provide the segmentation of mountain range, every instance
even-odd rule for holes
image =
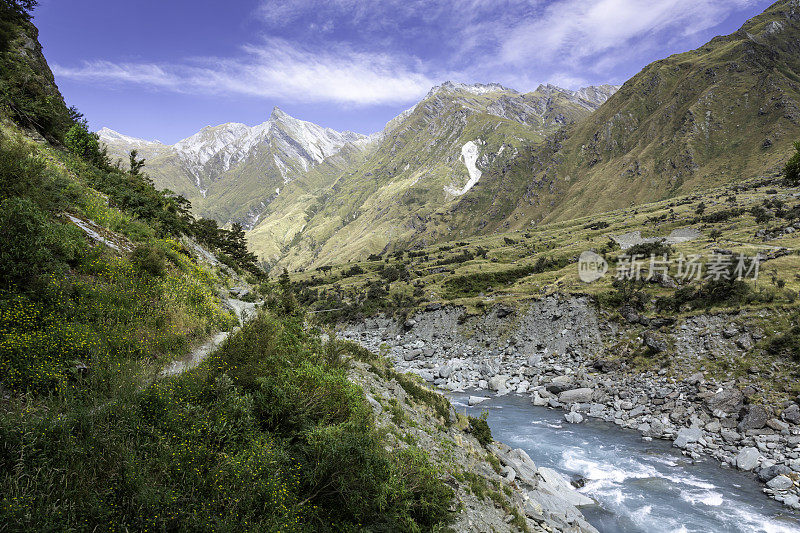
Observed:
[[[732,34],[716,38],[696,50],[672,56],[649,65],[622,86],[605,85],[572,91],[546,84],[524,94],[498,84],[466,84],[447,82],[433,88],[420,102],[388,122],[382,131],[369,135],[335,131],[290,117],[276,108],[266,122],[254,127],[234,123],[206,128],[173,146],[130,138],[107,129],[98,132],[113,156],[123,157],[134,147],[147,161],[147,169],[158,185],[182,194],[193,202],[196,212],[224,223],[239,222],[249,229],[248,239],[254,251],[270,265],[298,268],[358,259],[373,253],[428,244],[595,213],[699,190],[777,170],[785,162],[800,131],[800,4],[797,0],[782,0]]]

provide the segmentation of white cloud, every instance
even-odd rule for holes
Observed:
[[[730,13],[752,4],[756,0],[599,0],[592,2],[581,0],[559,0],[548,5],[541,15],[535,19],[522,22],[511,30],[501,41],[500,59],[505,63],[521,64],[534,62],[540,64],[567,62],[575,66],[590,58],[622,51],[618,56],[620,63],[627,58],[626,48],[633,46],[638,49],[649,46],[649,40],[660,37],[662,46],[664,39],[679,39],[716,26]]]
[[[240,95],[304,102],[332,102],[354,105],[368,105],[410,102],[425,94],[435,82],[420,71],[418,64],[408,64],[388,54],[358,53],[341,46],[332,46],[323,53],[297,47],[284,40],[272,39],[263,44],[244,46],[244,57],[235,59],[208,58],[185,64],[114,63],[106,61],[85,62],[79,67],[54,66],[54,73],[60,77],[95,82],[134,83],[174,92],[203,94]]]

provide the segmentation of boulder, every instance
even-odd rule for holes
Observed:
[[[643,337],[643,343],[651,350],[656,353],[660,353],[669,350],[669,343],[665,335],[655,331],[649,330],[644,332]]]
[[[689,444],[698,442],[702,437],[702,429],[694,427],[692,428],[681,428],[678,433],[673,445],[684,450]]]
[[[572,411],[564,415],[566,422],[576,424],[580,423],[583,421],[583,417],[580,413]]]
[[[736,341],[736,345],[743,350],[748,351],[754,347],[754,343],[752,338],[747,332],[739,337]]]
[[[439,373],[440,377],[446,379],[450,377],[453,371],[453,369],[452,365],[448,364],[446,364],[439,369]]]
[[[737,428],[741,431],[744,431],[763,428],[769,419],[769,415],[766,409],[760,405],[754,404],[747,407],[744,414]]]
[[[792,404],[784,410],[783,409],[782,418],[787,421],[794,424],[800,424],[800,407],[796,404]]]
[[[498,391],[505,390],[507,387],[508,376],[502,375],[495,375],[488,380],[488,385],[491,390]]]
[[[501,474],[508,482],[512,482],[514,481],[516,477],[516,473],[514,469],[513,468],[509,466],[505,466],[502,470]]]
[[[507,446],[504,445],[495,447],[495,452],[502,463],[513,468],[516,474],[516,478],[521,482],[530,486],[536,486],[536,477],[537,469],[535,464],[524,450],[518,449],[510,450]]]
[[[576,506],[591,505],[595,502],[586,496],[576,491],[566,478],[557,472],[549,468],[541,467],[538,471],[542,481],[538,486],[539,490],[546,492],[563,500],[571,505]]]
[[[572,380],[571,376],[557,376],[545,387],[548,392],[558,395],[565,391],[571,390],[577,388],[577,386]]]
[[[775,464],[769,466],[765,468],[761,468],[758,472],[758,476],[761,481],[766,483],[768,481],[778,476],[782,475],[787,476],[792,473],[792,469],[785,465],[780,464]]]
[[[489,399],[486,397],[474,396],[470,396],[468,400],[468,405],[471,406],[477,405]]]
[[[410,350],[405,352],[403,356],[404,360],[409,361],[411,361],[415,359],[422,354],[422,350],[418,349],[413,349],[415,350]]]
[[[591,403],[593,396],[593,390],[589,388],[578,388],[574,389],[566,390],[558,394],[558,401],[563,404],[580,403]]]
[[[774,490],[781,491],[790,490],[793,486],[793,481],[788,477],[784,475],[779,475],[767,482],[767,486]]]
[[[736,458],[736,465],[740,470],[749,471],[753,470],[758,465],[760,458],[760,453],[756,448],[750,447],[746,447],[739,452]]]
[[[744,395],[738,389],[730,388],[722,391],[710,397],[705,400],[708,407],[715,416],[721,417],[736,414],[740,412],[744,404]]]

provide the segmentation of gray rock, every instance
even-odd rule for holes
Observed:
[[[726,442],[731,443],[735,443],[741,440],[742,436],[736,431],[731,429],[722,429],[721,432],[722,437]]]
[[[678,435],[673,444],[679,448],[685,449],[689,444],[698,442],[702,436],[702,430],[699,428],[682,428],[678,431]]]
[[[736,465],[740,470],[749,471],[753,470],[758,465],[761,454],[756,448],[750,447],[741,449],[736,458]]]
[[[561,392],[558,397],[559,402],[564,404],[579,403],[591,403],[593,395],[593,390],[589,388],[578,388]]]
[[[578,424],[582,422],[583,421],[583,417],[580,413],[572,411],[564,415],[565,420],[569,423]]]
[[[758,477],[762,482],[766,482],[778,476],[782,475],[787,476],[792,473],[792,469],[785,465],[780,464],[774,464],[764,468],[761,468],[758,472]]]
[[[553,381],[545,387],[548,392],[558,395],[565,391],[568,391],[576,388],[575,384],[571,382],[557,381]]]
[[[745,414],[738,426],[739,431],[744,431],[763,428],[769,418],[769,415],[764,407],[760,405],[755,404],[747,407]]]
[[[767,482],[767,486],[773,490],[782,491],[788,490],[793,487],[793,481],[788,477],[784,475],[779,475]]]
[[[557,472],[549,468],[542,467],[537,471],[542,480],[538,487],[542,490],[560,498],[571,505],[576,506],[590,505],[594,503],[592,499],[576,491],[566,478]]]
[[[789,430],[789,424],[780,420],[774,418],[767,421],[767,426],[772,429],[779,432]]]
[[[415,359],[420,355],[422,354],[422,350],[418,349],[413,349],[415,350],[410,350],[405,352],[403,356],[404,360],[409,361],[411,361]]]
[[[737,346],[742,349],[748,351],[752,349],[754,345],[753,340],[749,334],[745,333],[739,337],[736,341]]]
[[[782,416],[784,420],[796,424],[800,424],[800,407],[796,404],[791,404],[790,406],[783,410]]]
[[[665,335],[655,331],[649,330],[644,332],[643,339],[644,344],[654,352],[659,353],[669,350],[669,343]]]
[[[488,386],[491,390],[498,391],[503,390],[507,388],[506,384],[509,378],[508,376],[502,375],[495,375],[488,380]]]
[[[732,388],[722,391],[706,399],[706,403],[709,409],[717,416],[722,416],[736,414],[742,409],[744,402],[744,395],[738,389]]]
[[[468,400],[468,405],[471,406],[477,405],[489,399],[486,397],[474,396],[470,396]]]
[[[442,378],[446,379],[450,377],[451,376],[453,371],[453,367],[451,365],[447,364],[446,364],[439,369],[439,374]]]

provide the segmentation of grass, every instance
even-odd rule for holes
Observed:
[[[695,228],[701,233],[701,238],[671,246],[671,259],[698,254],[706,264],[715,248],[753,257],[758,251],[767,256],[779,248],[788,249],[790,254],[763,261],[760,281],[745,281],[759,298],[750,302],[719,302],[718,310],[740,305],[751,308],[778,305],[792,305],[791,294],[800,292],[800,279],[794,275],[800,263],[800,233],[779,233],[770,228],[782,228],[798,221],[798,200],[791,195],[794,191],[775,180],[754,180],[709,191],[568,221],[539,225],[524,230],[459,240],[446,246],[435,245],[389,256],[375,256],[372,261],[331,265],[330,272],[300,272],[291,274],[298,289],[313,281],[303,300],[316,312],[317,319],[332,322],[384,312],[403,316],[434,302],[462,304],[470,313],[498,303],[511,304],[553,293],[569,293],[596,296],[613,292],[612,281],[620,251],[608,237],[641,230],[643,237],[667,236],[677,228]],[[589,284],[580,281],[575,260],[585,250],[596,250],[610,262],[610,271],[602,280]],[[646,299],[673,298],[676,290],[648,282],[641,287]],[[409,273],[408,279],[386,280],[378,272],[395,264],[403,264]],[[702,203],[707,205],[703,216],[742,211],[720,222],[697,222],[696,207]],[[768,225],[757,222],[751,211],[754,206],[762,207],[771,216]],[[661,252],[657,244],[638,247],[644,252]],[[673,261],[669,275],[676,276],[676,265]],[[771,203],[777,198],[784,204],[779,208]],[[702,283],[687,285],[696,291]],[[767,237],[758,236],[761,230],[767,230]],[[474,254],[474,259],[459,261]]]

